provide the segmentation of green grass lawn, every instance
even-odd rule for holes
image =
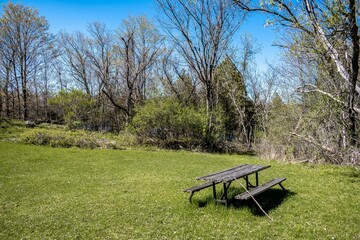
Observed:
[[[168,151],[113,150],[97,150],[65,149],[25,145],[7,142],[0,142],[0,239],[168,239],[356,239],[360,239],[360,170],[350,167],[291,164],[262,161],[252,156],[221,155]],[[244,163],[271,164],[270,168],[259,173],[261,183],[276,177],[287,177],[283,184],[288,192],[284,192],[277,186],[259,196],[258,200],[274,220],[273,222],[260,212],[250,200],[244,203],[232,202],[228,209],[221,205],[214,206],[212,199],[212,190],[209,188],[194,194],[192,205],[188,200],[188,195],[183,189],[199,184],[196,177]],[[240,191],[239,185],[234,182],[229,195],[234,195]]]

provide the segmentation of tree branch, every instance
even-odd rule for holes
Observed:
[[[129,115],[129,114],[128,110],[124,107],[116,103],[112,97],[103,89],[102,90],[102,91],[107,97],[115,107],[123,111],[128,115]]]
[[[331,94],[320,89],[316,86],[312,84],[306,84],[303,86],[298,88],[297,91],[297,92],[302,93],[312,93],[316,92],[326,96],[340,104],[345,107],[347,107],[347,103],[339,99]],[[354,106],[354,110],[358,113],[360,114],[360,108]]]

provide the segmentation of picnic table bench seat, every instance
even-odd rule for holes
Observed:
[[[194,193],[201,190],[205,188],[211,187],[213,184],[214,183],[210,181],[208,182],[207,182],[203,184],[192,187],[184,190],[184,192],[188,192],[190,193],[189,200],[191,204],[192,202],[192,197]],[[215,184],[217,184],[216,181]]]
[[[278,184],[279,184],[282,189],[285,190],[281,183],[287,179],[285,178],[277,178],[251,189],[240,194],[235,196],[235,199],[242,200],[247,200],[251,198],[251,196],[255,196],[265,191]]]

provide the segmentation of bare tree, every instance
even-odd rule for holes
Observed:
[[[109,86],[105,84],[110,81],[111,77],[112,66],[113,66],[115,59],[113,52],[113,33],[107,29],[105,24],[95,22],[88,25],[88,31],[91,37],[89,40],[89,47],[87,50],[87,55],[89,58],[92,67],[98,80],[101,85],[100,89],[107,95],[112,91],[108,88]]]
[[[88,54],[89,50],[88,51],[89,42],[88,38],[84,34],[80,32],[76,32],[71,34],[64,32],[60,32],[58,38],[58,43],[60,47],[62,53],[64,64],[68,67],[70,74],[80,88],[80,89],[84,89],[86,93],[90,96],[94,95],[93,83],[92,83],[90,78],[91,72]]]
[[[294,154],[299,158],[312,158],[306,160],[325,160],[332,163],[358,164],[359,158],[360,89],[358,82],[359,78],[359,40],[357,19],[359,11],[359,0],[333,1],[325,1],[303,0],[298,2],[286,0],[263,1],[260,6],[257,1],[235,1],[241,8],[249,11],[266,13],[271,18],[267,23],[277,25],[282,37],[278,44],[284,49],[285,61],[284,67],[276,71],[288,80],[296,82],[293,105],[286,101],[283,107],[289,111],[287,120],[294,129],[278,126],[278,131],[287,132],[287,137],[283,136],[282,142],[294,150]],[[290,115],[290,112],[295,109],[300,111]],[[297,119],[292,118],[297,115]]]
[[[135,103],[142,103],[146,98],[146,93],[151,74],[151,69],[155,64],[163,50],[163,38],[153,24],[146,17],[139,17],[137,18],[130,18],[129,20],[125,20],[122,26],[118,30],[116,35],[117,37],[117,44],[115,49],[117,54],[120,67],[120,76],[124,83],[126,98],[126,111],[128,118],[132,118],[134,114],[133,110]]]
[[[312,92],[327,96],[343,106],[344,111],[347,115],[347,127],[349,134],[349,141],[350,145],[356,145],[358,137],[358,130],[357,116],[360,112],[359,102],[360,86],[358,85],[359,71],[359,60],[360,50],[357,18],[359,9],[359,1],[355,0],[339,1],[324,1],[304,0],[296,2],[288,0],[277,0],[264,2],[260,5],[254,1],[249,0],[247,1],[234,0],[242,9],[250,11],[261,12],[268,14],[274,18],[273,23],[278,24],[294,34],[290,38],[290,45],[286,47],[297,46],[303,48],[308,56],[312,53],[317,58],[324,59],[329,67],[325,70],[336,79],[346,90],[346,97],[341,98],[321,86],[313,84],[306,84],[302,86],[300,90],[305,93]],[[334,67],[337,71],[337,76],[330,72]],[[300,42],[304,43],[305,40],[307,44],[297,44]]]
[[[1,100],[1,115],[3,115],[9,118],[10,116],[10,99],[11,95],[10,91],[9,91],[11,87],[12,63],[12,58],[11,49],[7,48],[5,43],[3,42],[5,41],[0,41],[0,47],[2,50],[0,53],[0,76]],[[1,35],[4,32],[0,32]]]
[[[233,34],[237,31],[246,13],[237,11],[232,1],[224,0],[201,0],[197,1],[177,0],[156,0],[163,13],[163,17],[160,21],[164,29],[174,43],[178,52],[185,60],[190,67],[196,74],[197,78],[201,81],[205,89],[206,97],[206,106],[208,118],[206,133],[206,140],[209,141],[214,130],[213,124],[215,120],[213,114],[215,107],[214,80],[215,76],[215,71],[221,59],[224,55],[231,41]]]
[[[55,39],[53,40],[50,48],[43,49],[41,55],[41,59],[39,59],[41,62],[38,71],[39,72],[34,80],[35,80],[34,85],[38,89],[39,93],[36,94],[36,100],[37,102],[36,107],[37,111],[38,119],[42,118],[43,120],[50,121],[48,101],[52,95],[55,91],[58,82],[56,81],[58,73],[56,69],[57,62],[60,54],[55,44]]]
[[[21,91],[23,115],[23,119],[28,119],[29,112],[28,105],[29,90],[28,81],[32,78],[38,63],[37,59],[41,53],[41,49],[48,43],[49,35],[48,30],[49,26],[44,17],[40,17],[37,10],[21,5],[17,5],[10,3],[3,7],[3,14],[0,20],[0,24],[2,33],[0,41],[8,48],[12,50],[13,56],[12,61],[14,78],[17,85],[17,90]]]
[[[157,71],[157,76],[160,80],[162,85],[163,91],[166,96],[172,96],[177,98],[181,102],[185,104],[192,104],[197,105],[197,93],[196,89],[199,84],[197,78],[192,75],[186,63],[181,62],[179,58],[176,55],[176,53],[172,47],[167,47],[161,56],[161,60],[157,62],[158,66],[156,67]]]

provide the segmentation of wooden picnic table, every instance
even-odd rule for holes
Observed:
[[[261,165],[247,164],[244,164],[228,169],[218,172],[196,178],[198,180],[203,180],[208,182],[201,185],[190,188],[183,190],[190,193],[190,203],[194,192],[199,191],[205,188],[212,186],[215,205],[217,203],[222,203],[228,206],[228,198],[227,193],[230,186],[233,181],[242,178],[246,181],[246,191],[236,196],[235,198],[241,200],[246,200],[253,196],[261,193],[265,191],[275,185],[278,184],[285,190],[281,183],[286,178],[278,178],[259,186],[259,178],[258,173],[263,170],[272,166],[268,165],[265,166]],[[222,183],[224,191],[221,197],[217,199],[216,186],[218,183]],[[252,184],[249,180],[249,175],[255,174],[255,184]]]

